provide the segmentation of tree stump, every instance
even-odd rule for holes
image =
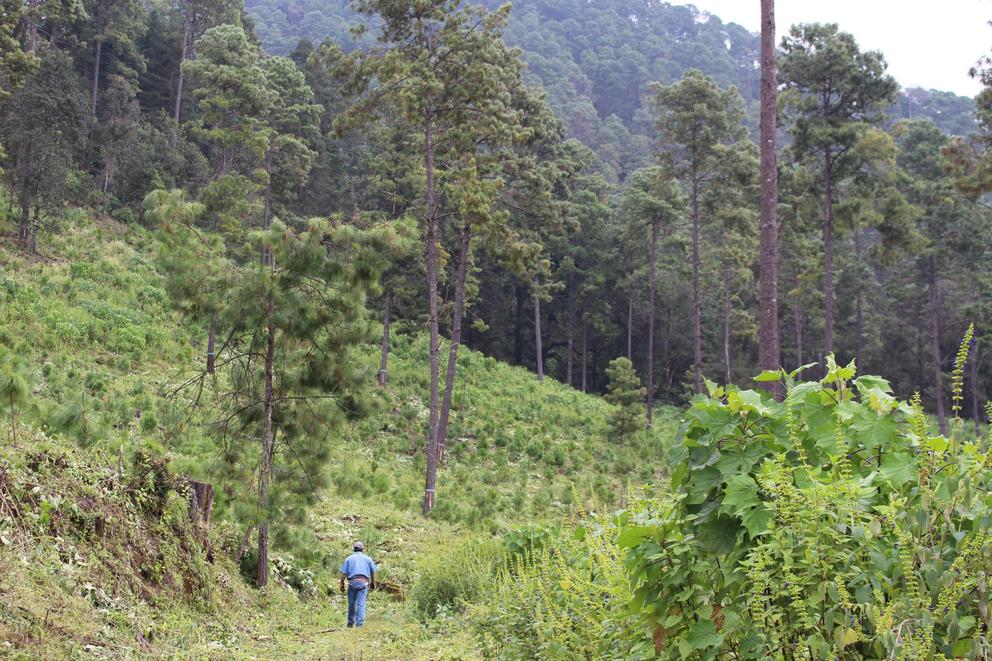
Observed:
[[[190,488],[189,517],[193,524],[196,536],[199,537],[207,553],[207,560],[212,563],[214,559],[214,554],[209,534],[212,509],[214,498],[214,487],[210,484],[190,479],[188,483]]]
[[[212,508],[214,497],[214,490],[211,484],[189,479],[190,493],[189,517],[196,527],[209,531]]]
[[[392,595],[401,601],[405,600],[405,589],[399,584],[386,581],[381,581],[377,580],[376,582],[375,589]]]

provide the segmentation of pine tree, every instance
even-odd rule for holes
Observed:
[[[24,367],[2,347],[0,347],[0,411],[5,411],[9,420],[10,438],[10,443],[17,443],[17,415],[30,399],[30,388]]]
[[[668,170],[657,165],[637,171],[631,176],[623,195],[620,211],[622,220],[627,224],[635,245],[646,245],[648,321],[647,354],[646,423],[648,428],[652,427],[655,389],[655,342],[658,254],[662,232],[670,232],[686,209],[685,198],[677,183],[673,180]]]
[[[759,234],[760,214],[754,203],[760,188],[755,176],[759,171],[758,151],[752,143],[745,141],[726,154],[721,177],[709,186],[703,198],[702,204],[707,216],[713,219],[711,234],[715,237],[706,242],[718,267],[719,288],[721,292],[720,321],[722,328],[721,350],[725,383],[734,383],[733,341],[735,336],[752,336],[751,300],[746,294],[754,289],[753,270],[756,249],[755,240]],[[743,299],[745,304],[734,305]]]
[[[87,129],[85,98],[80,91],[70,57],[62,51],[48,50],[39,57],[40,63],[23,84],[4,104],[2,118],[3,142],[11,161],[5,169],[9,186],[20,208],[20,222],[19,241],[24,248],[33,251],[37,250],[37,237],[43,210],[60,207],[68,185],[68,179]]]
[[[23,48],[18,39],[17,30],[22,21],[25,8],[23,0],[0,0],[0,100],[4,99],[14,90],[19,87],[36,62]]]
[[[735,88],[721,90],[713,79],[696,70],[686,72],[681,80],[670,86],[655,85],[653,89],[657,126],[662,139],[661,161],[670,172],[683,183],[688,192],[691,214],[692,287],[693,309],[693,382],[695,393],[703,392],[702,357],[702,336],[700,276],[701,271],[700,236],[702,224],[700,200],[702,192],[719,173],[728,149],[744,138],[742,99]]]
[[[180,40],[180,49],[174,95],[173,120],[179,126],[183,105],[186,68],[183,66],[193,53],[193,46],[202,34],[211,28],[223,24],[233,24],[240,20],[238,3],[228,0],[171,0],[171,8],[181,21]]]
[[[610,426],[612,434],[620,441],[624,441],[637,432],[642,426],[644,397],[646,392],[635,372],[630,361],[624,357],[620,357],[610,362],[607,372],[609,379],[608,391],[604,399],[616,407],[610,419]]]
[[[383,48],[357,60],[355,69],[368,92],[343,120],[362,123],[387,110],[415,131],[422,151],[423,193],[418,205],[424,228],[425,260],[428,294],[428,322],[430,334],[430,414],[423,513],[428,514],[435,505],[437,466],[441,456],[440,305],[438,286],[441,264],[442,206],[447,203],[461,225],[455,229],[459,247],[453,251],[460,256],[455,282],[465,282],[473,231],[487,231],[485,226],[505,216],[492,206],[498,188],[498,149],[515,141],[520,119],[511,106],[514,86],[519,84],[522,66],[518,54],[502,44],[501,30],[506,20],[508,6],[494,13],[454,0],[396,3],[383,0],[359,0],[356,8],[381,23],[377,37]],[[460,327],[464,306],[464,285],[456,296],[453,323]],[[367,89],[374,79],[375,89]]]
[[[366,230],[327,221],[311,220],[302,231],[294,231],[275,218],[268,229],[251,232],[250,239],[256,255],[264,250],[268,260],[230,261],[221,243],[211,243],[187,223],[177,224],[167,233],[166,259],[175,260],[167,272],[171,278],[209,282],[220,273],[224,279],[223,298],[215,314],[226,338],[218,351],[217,370],[223,373],[223,387],[211,391],[205,374],[188,384],[195,387],[191,400],[207,407],[215,421],[224,470],[217,476],[236,497],[246,498],[256,484],[252,506],[243,501],[239,509],[258,532],[258,587],[264,587],[268,580],[268,560],[271,535],[285,529],[296,502],[314,500],[327,450],[320,441],[335,422],[361,414],[364,409],[362,390],[369,381],[349,349],[369,336],[364,307],[366,295],[379,278],[380,255],[401,252],[409,245],[410,224],[382,225]],[[156,193],[158,201],[170,199],[181,207],[181,195]],[[183,282],[170,284],[170,291],[184,290]]]
[[[779,248],[777,139],[778,126],[777,105],[778,76],[776,61],[776,29],[774,0],[761,0],[761,65],[760,122],[761,214],[759,291],[760,289],[759,366],[762,370],[775,370],[781,366],[779,331]]]
[[[91,116],[96,117],[97,113],[101,71],[104,66],[104,46],[111,46],[118,52],[134,52],[135,42],[146,26],[145,5],[139,0],[90,0],[86,4],[86,9],[89,20],[86,25],[91,33],[88,38],[93,48],[93,66],[90,84],[91,88],[90,107]]]
[[[861,52],[852,35],[840,31],[836,24],[805,24],[793,27],[782,42],[781,81],[787,89],[784,102],[792,122],[793,152],[797,158],[819,159],[821,171],[820,182],[823,207],[822,239],[823,243],[824,311],[824,356],[834,351],[835,301],[834,266],[834,205],[837,187],[857,166],[854,149],[860,126],[880,123],[882,111],[893,102],[898,86],[894,79],[885,73],[886,64],[882,55],[876,51]]]
[[[917,309],[925,309],[926,333],[935,406],[942,434],[947,428],[944,371],[945,358],[941,350],[946,311],[944,301],[955,281],[972,281],[983,247],[973,239],[989,231],[989,214],[981,212],[978,206],[954,189],[955,181],[944,173],[941,155],[949,140],[930,121],[912,122],[905,128],[898,140],[902,149],[897,161],[905,174],[902,186],[908,200],[919,208],[914,230],[922,240],[913,245],[915,256],[915,269],[910,275],[920,286],[920,297],[917,301]]]

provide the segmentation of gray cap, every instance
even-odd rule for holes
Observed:
[[[364,544],[360,541],[356,541],[353,546],[354,551],[363,551],[365,547],[364,548]]]

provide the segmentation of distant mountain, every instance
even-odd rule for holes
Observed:
[[[975,102],[973,98],[961,96],[946,91],[930,90],[915,87],[906,89],[901,95],[896,107],[889,114],[900,119],[930,119],[943,131],[951,135],[968,135],[978,130],[975,118]]]
[[[693,6],[645,0],[516,0],[505,35],[507,43],[522,48],[533,80],[547,90],[549,102],[572,134],[597,152],[613,178],[619,179],[651,160],[654,132],[643,102],[651,82],[670,83],[680,78],[686,70],[696,68],[712,76],[723,86],[735,85],[744,99],[751,131],[757,133],[759,85],[759,36],[736,23],[728,23]],[[246,0],[246,7],[255,20],[257,34],[269,51],[284,54],[292,50],[302,37],[318,43],[327,37],[346,46],[355,44],[347,30],[362,19],[349,8],[346,0]],[[946,92],[909,88],[889,114],[894,119],[928,117],[949,134],[968,134],[974,129],[973,100]],[[482,0],[492,9],[503,4],[503,0]]]

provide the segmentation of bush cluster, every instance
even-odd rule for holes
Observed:
[[[786,395],[780,403],[763,392],[710,386],[710,396],[695,399],[672,453],[673,493],[640,505],[624,515],[618,542],[627,549],[635,607],[655,635],[639,644],[638,652],[670,658],[979,659],[990,656],[988,576],[992,573],[992,462],[987,439],[966,439],[961,422],[949,438],[932,432],[917,398],[910,402],[896,400],[883,378],[856,375],[854,365],[837,366],[830,357],[826,376],[819,381],[797,382],[794,374],[765,373],[761,380],[782,380]]]

